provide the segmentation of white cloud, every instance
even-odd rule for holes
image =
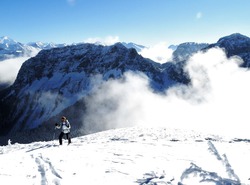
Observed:
[[[107,36],[104,40],[105,45],[111,45],[116,43],[119,42],[119,37],[117,36]]]
[[[21,57],[16,58],[12,58],[4,60],[5,61],[0,61],[0,83],[8,84],[12,84],[16,78],[17,75],[20,68],[23,63],[24,62],[30,58],[36,56],[37,54],[40,50],[34,49],[29,55],[25,55]]]
[[[89,38],[84,41],[86,43],[96,43],[101,44],[107,46],[112,45],[118,42],[119,42],[119,37],[117,36],[108,36],[104,38],[94,37],[96,38]]]
[[[150,59],[155,61],[159,63],[165,63],[173,58],[172,57],[173,50],[169,49],[166,42],[162,42],[148,48],[144,48],[139,54],[146,58],[150,58]]]
[[[8,59],[1,62],[0,63],[0,83],[12,84],[14,81],[20,68],[24,61],[25,61],[31,57],[18,57],[20,58]]]
[[[196,15],[196,19],[201,19],[203,16],[202,12],[198,12]]]
[[[249,112],[248,107],[250,103],[250,87],[248,86],[250,79],[250,71],[237,67],[241,59],[234,57],[228,59],[223,51],[219,49],[211,49],[205,53],[199,53],[193,56],[188,63],[186,69],[190,75],[192,82],[189,86],[184,85],[171,88],[164,95],[155,93],[149,88],[147,76],[139,74],[127,73],[122,80],[111,80],[99,86],[98,89],[92,97],[88,99],[87,110],[87,114],[84,119],[87,124],[86,129],[92,130],[116,128],[117,127],[125,127],[135,125],[160,126],[191,129],[213,133],[238,137],[249,136],[249,120],[248,116]]]

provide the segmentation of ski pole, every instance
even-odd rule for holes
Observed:
[[[54,129],[53,140],[55,140],[55,134],[56,126]]]

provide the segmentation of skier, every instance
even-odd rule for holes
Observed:
[[[63,128],[62,129],[62,130],[59,136],[59,144],[62,145],[62,139],[65,134],[68,140],[68,144],[72,143],[71,142],[70,133],[70,129],[71,127],[69,122],[64,115],[61,119],[61,123],[58,124],[57,122],[55,125],[57,129]]]

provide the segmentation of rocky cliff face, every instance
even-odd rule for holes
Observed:
[[[130,71],[143,73],[149,77],[151,83],[151,87],[156,91],[162,91],[177,83],[187,83],[188,81],[185,77],[181,78],[175,65],[169,64],[162,65],[154,62],[139,55],[135,49],[128,49],[118,42],[117,44],[110,46],[105,46],[90,44],[84,44],[73,46],[69,46],[61,48],[56,48],[39,52],[37,56],[28,60],[23,64],[13,85],[2,93],[1,98],[0,109],[6,111],[0,112],[1,116],[0,120],[2,133],[14,133],[18,131],[26,130],[36,128],[54,116],[60,113],[67,108],[74,107],[77,102],[92,92],[94,84],[93,80],[104,80],[120,78],[125,72]]]

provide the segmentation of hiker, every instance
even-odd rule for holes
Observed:
[[[68,144],[72,143],[71,142],[70,133],[70,129],[71,127],[69,122],[64,115],[61,119],[61,123],[58,124],[57,122],[55,125],[57,129],[60,129],[61,127],[62,130],[59,136],[59,144],[62,145],[62,139],[65,134],[68,140]]]

